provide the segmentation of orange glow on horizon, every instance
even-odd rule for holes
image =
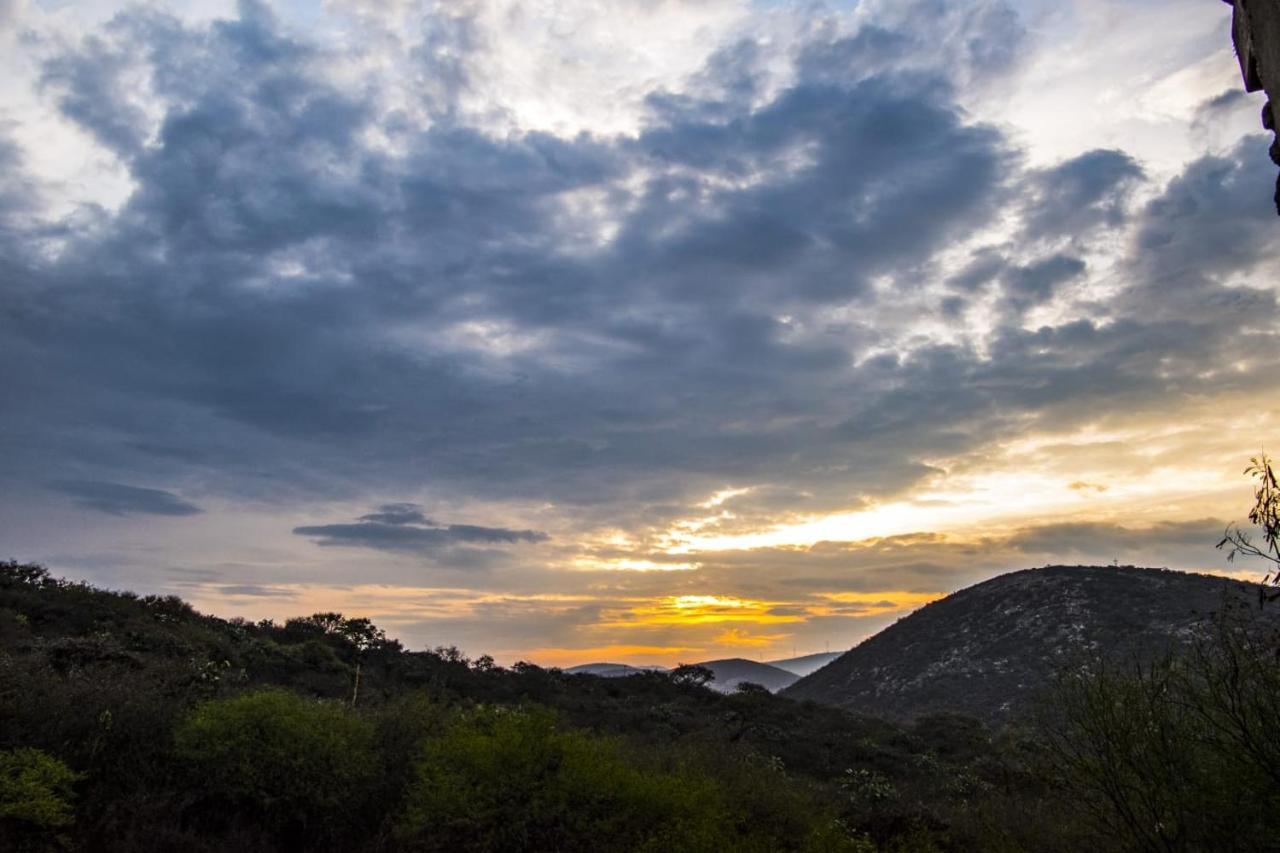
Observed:
[[[698,595],[662,597],[652,602],[602,613],[603,620],[595,624],[596,628],[630,628],[654,626],[688,626],[734,622],[757,624],[779,624],[805,621],[805,616],[797,614],[772,612],[783,603],[742,599],[732,596]]]
[[[670,666],[689,656],[697,657],[707,650],[697,647],[644,645],[608,644],[594,647],[574,648],[551,647],[534,649],[523,652],[508,652],[502,657],[513,659],[526,659],[540,666],[565,668],[590,663],[622,663],[639,666],[653,665]]]
[[[720,646],[729,647],[756,648],[766,647],[781,643],[793,636],[788,633],[760,635],[753,635],[737,628],[729,628],[716,636],[713,641]]]
[[[872,616],[913,610],[947,596],[945,592],[921,592],[891,591],[889,592],[847,592],[823,593],[821,597],[835,604],[859,605],[858,616]],[[825,608],[820,605],[809,610],[816,615],[835,614],[835,608]]]

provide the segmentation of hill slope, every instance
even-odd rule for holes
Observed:
[[[766,661],[767,664],[787,671],[801,677],[806,676],[814,672],[840,657],[844,652],[824,652],[780,660]]]
[[[1036,692],[1047,685],[1057,669],[1079,655],[1101,652],[1122,658],[1150,655],[1192,638],[1197,625],[1231,598],[1256,606],[1256,586],[1226,579],[1164,570],[1123,567],[1075,567],[1055,566],[1006,574],[958,592],[918,610],[783,691],[789,698],[810,699],[856,711],[904,719],[938,711],[958,711],[996,723],[1027,709]]]
[[[709,661],[695,664],[711,670],[716,678],[706,686],[723,693],[731,692],[743,681],[763,685],[773,693],[792,683],[805,673],[812,672],[830,660],[839,657],[839,653],[808,656],[772,664],[738,658]],[[578,665],[564,670],[567,675],[592,675],[605,678],[616,678],[651,672],[667,672],[662,666],[635,666],[627,664],[601,662]],[[797,671],[781,665],[789,663],[797,667]]]
[[[771,665],[740,658],[734,658],[703,662],[698,664],[712,671],[716,677],[708,686],[720,692],[732,692],[741,682],[750,682],[760,685],[775,693],[799,679],[795,674]]]
[[[565,674],[578,675],[584,674],[607,678],[625,677],[648,672],[662,672],[666,671],[664,667],[656,666],[637,666],[619,663],[600,662],[583,664],[564,669]]]

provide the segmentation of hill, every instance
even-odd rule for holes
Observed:
[[[1005,574],[927,605],[850,650],[834,662],[788,687],[781,695],[906,720],[937,711],[966,713],[990,722],[1001,722],[1027,709],[1059,668],[1077,658],[1101,652],[1118,660],[1145,659],[1190,640],[1209,615],[1231,600],[1257,605],[1257,586],[1227,579],[1167,570],[1126,567],[1055,566]]]
[[[742,681],[759,684],[774,692],[792,683],[800,677],[816,670],[830,661],[840,656],[840,653],[824,653],[775,662],[760,662],[739,658],[715,660],[694,664],[711,670],[716,676],[707,686],[719,692],[733,692]],[[594,662],[575,666],[562,670],[568,675],[592,675],[605,678],[619,678],[651,672],[667,672],[663,666],[637,666],[628,664],[605,662]]]
[[[708,686],[720,692],[733,692],[743,681],[760,685],[772,692],[777,692],[798,680],[797,674],[767,664],[740,658],[733,658],[703,662],[697,665],[713,671],[715,678]]]
[[[841,656],[844,652],[825,652],[791,658],[782,660],[766,661],[767,664],[787,671],[801,677],[808,675],[820,669]]]
[[[575,675],[592,675],[607,678],[614,678],[640,674],[647,672],[664,672],[665,668],[658,666],[636,666],[618,663],[601,662],[577,665],[563,670],[566,674]]]
[[[40,566],[0,561],[0,850],[87,850],[129,853],[308,850],[353,853],[488,850],[718,850],[873,853],[880,851],[1051,853],[1152,849],[1144,829],[1155,824],[1182,849],[1226,852],[1271,849],[1280,833],[1280,811],[1255,805],[1276,800],[1273,723],[1280,715],[1280,634],[1219,633],[1217,651],[1191,661],[1200,677],[1171,683],[1158,668],[1144,681],[1103,680],[1083,672],[1062,695],[1064,714],[995,736],[980,721],[952,713],[924,716],[906,726],[814,702],[794,702],[759,689],[721,694],[677,673],[641,672],[626,678],[598,678],[520,663],[506,670],[485,655],[471,662],[453,647],[410,652],[366,620],[329,613],[259,624],[201,615],[180,599],[112,592],[56,579]],[[730,660],[707,662],[725,681],[742,673],[759,680],[765,665]],[[1154,801],[1162,810],[1132,824],[1132,814]],[[1123,802],[1113,800],[1116,777],[1125,781]],[[1151,772],[1132,783],[1134,766]]]

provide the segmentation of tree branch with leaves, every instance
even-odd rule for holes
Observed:
[[[1215,546],[1220,549],[1227,548],[1227,560],[1232,561],[1239,555],[1261,559],[1272,566],[1264,578],[1260,598],[1270,601],[1280,597],[1280,488],[1272,459],[1264,452],[1257,457],[1252,458],[1244,473],[1258,482],[1254,492],[1255,503],[1248,516],[1248,521],[1262,532],[1261,542],[1257,542],[1250,533],[1234,523],[1228,526],[1221,541]]]

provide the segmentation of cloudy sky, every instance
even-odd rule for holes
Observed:
[[[456,644],[470,653],[564,665],[599,659],[667,663],[732,655],[766,658],[846,647],[931,598],[1009,570],[1061,561],[1227,569],[1215,538],[1250,505],[1246,460],[1278,434],[1280,233],[1258,97],[1243,93],[1229,40],[1229,7],[1210,0],[476,0],[291,0],[124,5],[104,0],[0,0],[0,556],[41,561],[66,576],[144,592],[177,593],[215,614],[278,618],[327,608],[371,617],[413,647]]]

